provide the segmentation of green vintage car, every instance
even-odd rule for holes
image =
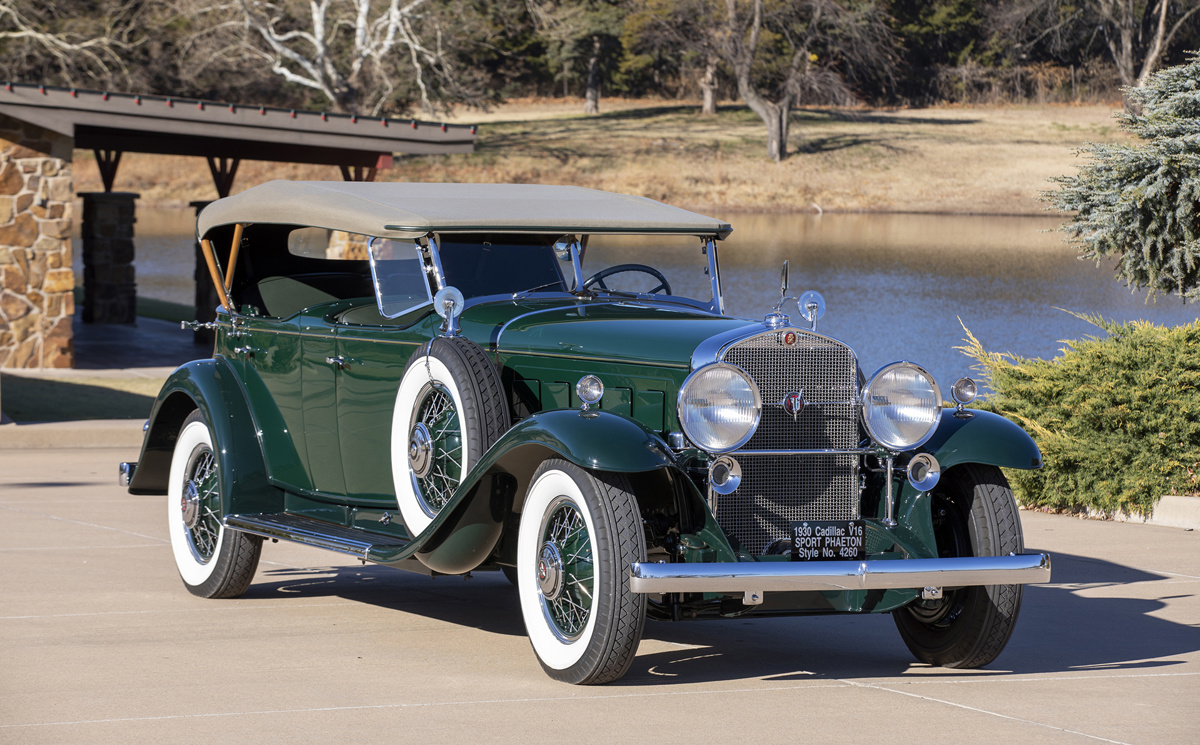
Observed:
[[[550,677],[573,683],[602,683],[622,677],[634,659],[646,618],[663,621],[825,613],[891,613],[907,646],[921,662],[956,667],[987,665],[1004,649],[1016,622],[1024,584],[1050,580],[1049,557],[1025,553],[1017,509],[1000,467],[1030,469],[1041,465],[1039,449],[1017,425],[987,412],[963,410],[975,394],[968,378],[952,386],[956,406],[944,407],[938,386],[920,365],[898,361],[865,378],[850,347],[815,330],[825,304],[817,292],[789,298],[785,264],[778,302],[758,321],[724,313],[718,246],[732,230],[727,223],[642,198],[562,186],[271,182],[209,205],[198,218],[198,232],[220,300],[213,357],[185,364],[170,376],[153,406],[139,462],[122,464],[122,479],[134,494],[164,494],[175,561],[187,590],[205,597],[233,597],[247,591],[265,538],[298,542],[433,576],[501,569],[515,585],[533,651]]]

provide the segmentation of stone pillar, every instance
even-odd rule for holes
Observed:
[[[71,163],[73,138],[0,114],[0,368],[73,367],[74,361],[72,330],[74,277],[69,234],[73,194]]]
[[[196,320],[205,323],[216,319],[216,309],[220,301],[199,242],[194,242],[195,262],[194,276],[195,286],[194,298],[196,311]],[[213,345],[216,334],[210,329],[200,328],[193,331],[193,341],[198,344]],[[196,212],[197,216],[213,200],[199,200],[188,203]]]
[[[82,241],[84,271],[83,322],[99,324],[136,324],[136,292],[134,260],[134,247],[135,201],[139,194],[124,192],[92,192],[79,194],[83,200]]]

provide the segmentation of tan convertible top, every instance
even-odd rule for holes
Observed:
[[[515,184],[396,183],[272,181],[209,204],[198,217],[197,232],[202,239],[215,227],[233,224],[266,223],[311,226],[381,237],[414,238],[431,232],[450,233],[502,232],[506,233],[581,234],[617,233],[624,234],[667,233],[725,238],[732,230],[728,223],[645,198],[570,186]]]

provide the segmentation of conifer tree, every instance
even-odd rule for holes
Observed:
[[[1177,294],[1186,301],[1200,299],[1200,52],[1194,52],[1187,63],[1153,74],[1142,89],[1125,89],[1139,113],[1118,112],[1122,128],[1136,135],[1142,142],[1114,144],[1091,144],[1080,151],[1092,157],[1076,175],[1057,178],[1058,188],[1042,193],[1059,210],[1076,212],[1073,220],[1061,226],[1069,241],[1079,245],[1081,258],[1095,260],[1098,266],[1105,257],[1117,257],[1116,278],[1134,289],[1146,289],[1150,295]]]

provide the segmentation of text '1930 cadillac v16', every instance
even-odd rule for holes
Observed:
[[[240,596],[253,579],[263,538],[298,542],[429,575],[500,569],[514,582],[531,646],[549,676],[576,684],[619,679],[633,662],[645,621],[888,611],[916,659],[935,665],[972,668],[992,661],[1006,645],[1016,622],[1024,584],[1049,581],[1049,557],[1025,553],[1017,508],[1000,468],[1038,468],[1041,453],[1022,429],[997,415],[962,408],[976,393],[969,378],[956,382],[947,408],[933,378],[916,363],[898,361],[865,378],[850,347],[816,330],[825,302],[815,291],[789,298],[786,263],[778,304],[759,321],[725,315],[717,247],[732,230],[727,223],[642,198],[560,186],[271,182],[209,205],[198,218],[198,233],[219,298],[213,358],[187,363],[170,376],[153,406],[139,463],[122,464],[122,478],[136,494],[165,494],[173,555],[186,588],[204,597]]]

